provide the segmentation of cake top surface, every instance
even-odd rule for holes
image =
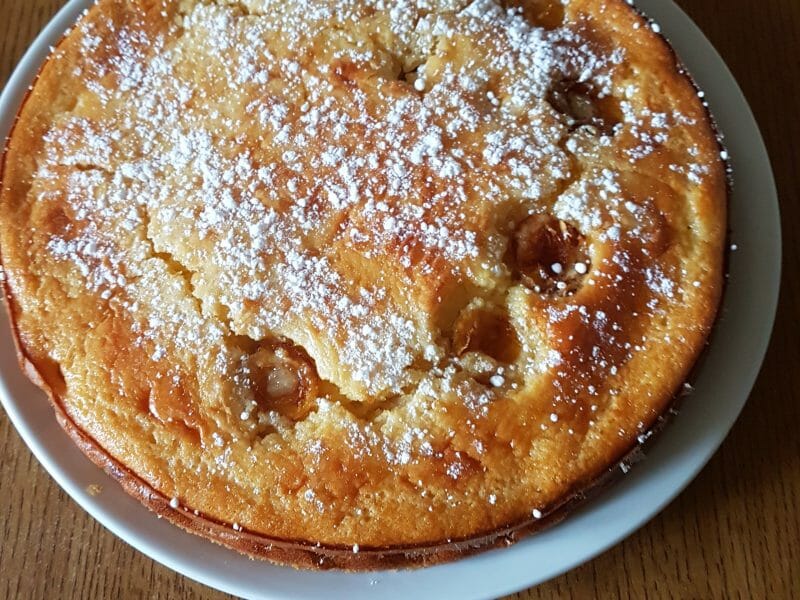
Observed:
[[[366,548],[428,543],[472,536],[541,515],[598,476],[644,434],[668,405],[704,344],[720,298],[725,227],[725,175],[718,144],[703,105],[663,40],[622,0],[498,3],[491,0],[137,1],[101,0],[54,51],[20,116],[4,162],[0,240],[12,314],[23,351],[75,425],[176,507],[263,536]]]

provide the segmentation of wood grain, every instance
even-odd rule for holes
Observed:
[[[800,56],[800,1],[791,0],[679,0],[717,47],[744,89],[765,135],[779,187],[784,230],[784,277],[778,320],[765,366],[745,410],[725,443],[696,481],[657,518],[622,543],[596,559],[552,581],[516,595],[521,599],[572,598],[800,598],[800,371],[800,348],[797,323],[800,312],[800,246],[795,228],[800,226]],[[31,455],[4,414],[0,415],[0,599],[79,598],[228,598],[160,566],[115,538],[67,497]],[[2,0],[0,15],[0,84],[5,84],[16,62],[40,29],[62,4],[64,0]]]

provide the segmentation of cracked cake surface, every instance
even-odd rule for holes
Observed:
[[[148,506],[185,528],[253,555],[294,564],[356,568],[434,562],[495,541],[494,532],[532,529],[616,464],[657,423],[698,358],[713,324],[722,289],[726,190],[724,157],[702,99],[655,27],[622,0],[272,0],[214,1],[99,0],[52,52],[22,109],[4,154],[0,222],[3,279],[22,364],[51,397],[62,424],[86,453]]]

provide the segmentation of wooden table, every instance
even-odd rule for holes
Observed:
[[[800,347],[797,324],[800,313],[800,236],[794,229],[800,222],[800,0],[679,0],[721,52],[746,93],[766,138],[779,187],[784,227],[784,278],[778,319],[768,357],[751,398],[729,438],[695,482],[659,516],[630,538],[591,562],[545,584],[518,594],[518,598],[785,598],[800,597],[800,383]],[[31,455],[4,414],[0,415],[0,599],[69,598],[227,598],[160,566],[108,533],[66,496]],[[4,84],[24,50],[64,0],[3,0],[0,15],[0,83]]]

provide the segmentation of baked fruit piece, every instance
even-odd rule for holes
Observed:
[[[61,423],[85,452],[151,509],[189,530],[254,556],[297,565],[361,569],[437,562],[510,541],[553,520],[633,449],[667,409],[707,341],[722,290],[726,192],[725,168],[710,117],[666,42],[623,0],[495,2],[491,0],[192,1],[99,0],[52,53],[22,109],[4,155],[0,236],[7,299],[23,367],[50,396]]]

